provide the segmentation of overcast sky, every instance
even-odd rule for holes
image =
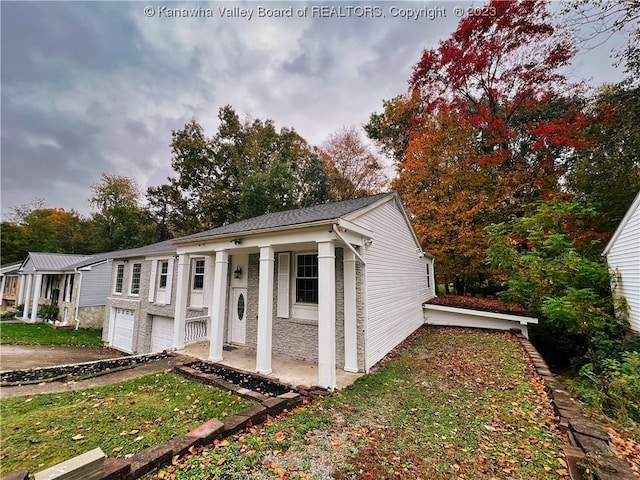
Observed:
[[[275,121],[277,127],[292,127],[312,144],[320,144],[329,134],[344,125],[364,125],[372,112],[381,110],[382,102],[404,92],[412,68],[423,50],[448,37],[458,23],[454,7],[471,5],[462,1],[430,2],[343,2],[339,4],[320,0],[312,3],[267,1],[198,3],[170,2],[1,2],[1,198],[3,214],[40,196],[49,207],[60,207],[89,215],[90,185],[98,181],[102,172],[132,177],[144,188],[163,183],[172,172],[170,165],[170,133],[195,117],[210,137],[216,133],[218,108],[230,103],[239,114]],[[568,73],[573,80],[588,79],[594,85],[622,80],[622,72],[612,66],[611,52],[627,39],[614,38],[578,58]],[[439,8],[437,18],[408,19],[397,16],[405,9],[422,7]],[[325,17],[327,7],[343,5],[343,18]],[[292,14],[293,18],[265,18],[266,9]],[[178,8],[190,8],[199,18],[176,17]],[[223,10],[237,17],[222,17]],[[361,7],[347,12],[348,5]]]

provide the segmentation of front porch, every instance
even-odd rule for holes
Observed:
[[[293,386],[303,385],[310,387],[318,384],[318,364],[273,353],[271,357],[272,372],[268,376]],[[250,372],[256,372],[256,350],[244,347],[234,347],[233,350],[224,350],[224,359],[216,363]],[[180,353],[205,361],[209,360],[210,346],[209,341],[203,341],[187,345]],[[338,390],[344,388],[355,382],[364,373],[353,373],[347,372],[342,369],[336,369],[336,382]]]

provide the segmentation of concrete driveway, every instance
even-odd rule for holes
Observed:
[[[94,346],[67,346],[45,345],[0,345],[0,371],[37,368],[73,364],[105,359],[122,357],[123,355],[114,350],[102,347]]]

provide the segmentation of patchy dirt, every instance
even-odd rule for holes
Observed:
[[[296,390],[274,382],[273,382],[255,375],[250,374],[207,362],[195,362],[186,365],[189,367],[206,374],[213,374],[231,383],[268,396],[276,396]]]

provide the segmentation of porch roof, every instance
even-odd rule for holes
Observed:
[[[336,202],[323,204],[302,208],[266,214],[184,237],[172,240],[177,244],[188,243],[192,241],[242,233],[258,232],[276,228],[283,228],[330,221],[339,219],[351,213],[369,206],[382,199],[396,194],[392,192],[374,195]]]
[[[30,252],[27,258],[22,264],[19,270],[24,271],[25,267],[29,266],[29,270],[34,271],[66,271],[73,270],[73,264],[91,259],[94,256],[88,255],[63,254],[55,253]]]

